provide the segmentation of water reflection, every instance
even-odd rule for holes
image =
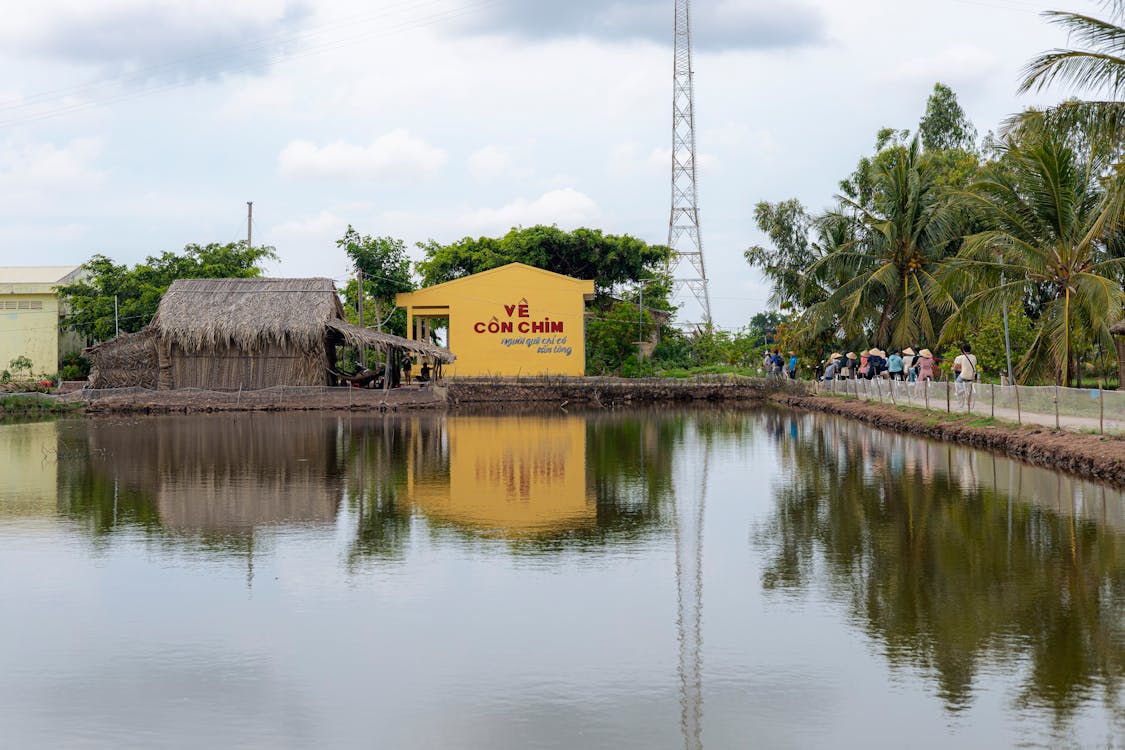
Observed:
[[[416,519],[426,519],[428,533],[506,541],[515,552],[547,552],[568,547],[638,540],[663,524],[672,487],[672,457],[683,432],[683,417],[642,423],[628,418],[427,416],[389,417],[312,415],[295,419],[251,414],[46,423],[19,437],[26,450],[41,451],[53,459],[41,471],[39,497],[59,497],[60,511],[99,537],[119,528],[139,528],[174,536],[192,536],[239,546],[262,526],[331,526],[345,507],[355,520],[350,561],[400,559],[410,540]]]
[[[761,580],[764,587],[778,593],[800,591],[826,583],[831,596],[846,604],[863,629],[882,644],[887,659],[897,668],[916,668],[934,676],[946,708],[955,712],[972,705],[980,672],[997,664],[1020,675],[1016,705],[1023,708],[1049,707],[1064,725],[1082,704],[1095,698],[1116,707],[1125,671],[1125,559],[1122,536],[1104,528],[1124,529],[1122,494],[1075,479],[978,452],[876,431],[862,425],[824,418],[774,415],[770,425],[785,478],[775,483],[776,510],[756,538],[770,556]]]
[[[21,608],[0,627],[0,724],[20,738],[92,732],[111,746],[129,744],[126,728],[171,726],[195,746],[227,746],[237,737],[268,738],[252,745],[509,747],[739,746],[749,739],[771,747],[1088,745],[1125,726],[1121,697],[1125,660],[1124,500],[1119,492],[987,454],[880,432],[829,418],[764,411],[654,411],[584,415],[255,415],[64,421],[0,427],[0,567],[23,571],[0,582],[0,598]],[[186,696],[206,707],[226,705],[215,725],[167,708]],[[216,674],[232,690],[207,703]]]

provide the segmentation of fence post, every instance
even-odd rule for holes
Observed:
[[[943,381],[945,385],[945,391],[947,406],[947,413],[951,413],[951,396],[949,382],[947,379]]]
[[[991,386],[991,418],[995,419],[995,394],[996,384],[992,383]]]
[[[1018,384],[1013,380],[1012,386],[1014,390],[1017,412],[1017,420],[1018,424],[1022,426],[1022,415],[1018,388]]]
[[[1056,384],[1054,394],[1055,419],[1056,423],[1056,431],[1061,430],[1059,414],[1059,406],[1060,386]]]
[[[1099,434],[1104,434],[1104,393],[1103,384],[1101,378],[1099,377],[1098,385],[1099,403]]]
[[[930,409],[929,388],[930,379],[928,378],[923,381],[925,385],[924,393],[925,397],[925,407],[927,411]]]

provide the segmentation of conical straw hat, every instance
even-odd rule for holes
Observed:
[[[917,354],[916,353],[912,348],[908,347],[902,351],[902,354],[908,356],[914,356]]]
[[[919,356],[926,358],[933,358],[932,352],[927,348],[920,352]]]

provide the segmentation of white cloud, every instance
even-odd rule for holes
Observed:
[[[520,198],[498,209],[484,208],[464,214],[459,217],[459,224],[473,231],[488,232],[501,232],[516,226],[530,226],[540,224],[556,224],[565,229],[571,229],[596,221],[600,215],[600,209],[594,200],[585,194],[572,188],[552,190],[533,200]]]
[[[611,149],[608,165],[609,173],[616,177],[655,177],[664,175],[670,178],[672,165],[672,148],[654,148],[647,150],[638,143],[626,143],[615,146]],[[701,173],[711,173],[719,168],[720,159],[712,153],[700,151],[697,155],[697,166]]]
[[[299,178],[398,181],[420,181],[434,176],[448,162],[446,153],[404,129],[398,129],[377,138],[369,145],[363,146],[337,141],[321,146],[307,140],[294,140],[284,147],[278,158],[279,172],[285,176]]]
[[[10,142],[0,146],[0,186],[6,189],[38,189],[67,190],[86,189],[96,186],[104,176],[94,168],[94,163],[101,154],[101,141],[96,138],[77,138],[61,147],[48,143],[19,144]]]
[[[106,176],[95,167],[102,150],[101,140],[94,138],[77,138],[61,146],[50,143],[34,143],[11,141],[0,143],[0,215],[24,216],[30,213],[45,215],[62,209],[65,205],[51,201],[51,197],[90,190],[102,184]]]
[[[344,252],[335,245],[336,240],[344,234],[348,221],[329,210],[323,210],[312,216],[282,223],[266,230],[261,241],[272,246],[276,248],[280,261],[280,268],[276,271],[277,275],[289,277],[341,277],[348,272],[348,263]]]
[[[532,171],[521,164],[527,163],[528,159],[517,157],[513,149],[495,145],[488,145],[471,154],[468,161],[470,171],[477,180],[484,182],[491,182],[503,179],[517,180],[525,179],[531,175]]]
[[[932,55],[907,60],[897,68],[887,71],[885,78],[892,81],[901,81],[911,83],[931,83],[935,81],[943,81],[963,87],[971,86],[1001,69],[1000,60],[994,52],[974,45],[960,44],[943,49]]]

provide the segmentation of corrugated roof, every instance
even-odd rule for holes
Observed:
[[[81,266],[0,266],[0,284],[51,284],[71,281],[68,277],[80,271]]]

